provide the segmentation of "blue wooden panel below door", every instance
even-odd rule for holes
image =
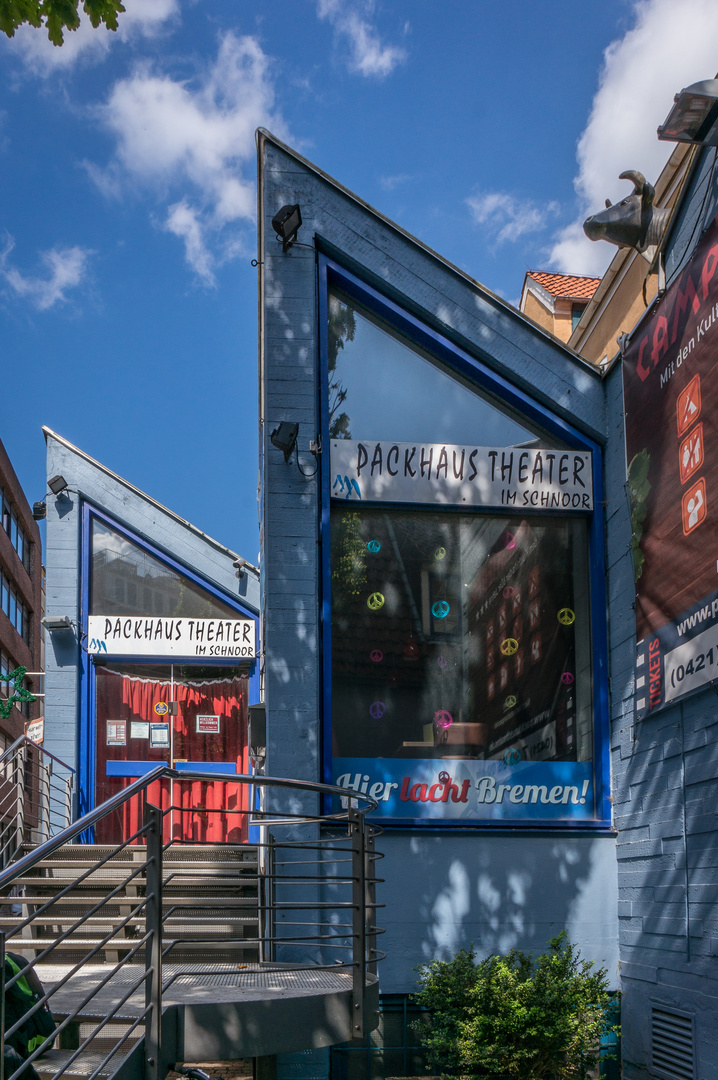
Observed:
[[[145,775],[158,767],[162,763],[155,761],[123,761],[115,760],[106,762],[106,775],[113,777],[124,777],[137,778]],[[202,762],[176,762],[175,767],[178,772],[185,771],[199,771],[207,773],[230,774],[237,774],[236,762],[230,763],[214,762],[210,763]]]

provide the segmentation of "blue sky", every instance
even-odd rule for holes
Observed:
[[[43,423],[251,561],[257,561],[257,364],[254,128],[266,126],[374,206],[507,299],[516,300],[527,268],[601,274],[613,251],[607,244],[588,244],[579,229],[585,215],[628,191],[618,172],[635,167],[654,181],[671,148],[654,137],[677,89],[718,71],[718,4],[713,0],[603,0],[596,4],[551,0],[447,0],[127,0],[117,35],[85,25],[58,50],[31,27],[0,41],[0,364],[3,406],[0,433],[31,503],[44,495],[44,446]]]

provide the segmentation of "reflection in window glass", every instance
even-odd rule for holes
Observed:
[[[424,441],[471,445],[502,446],[540,443],[538,431],[461,382],[415,345],[410,345],[384,323],[341,293],[329,294],[329,338],[328,379],[329,437],[361,440]]]
[[[586,521],[577,519],[363,509],[361,513],[332,507],[331,540],[333,754],[348,758],[503,758],[508,750],[518,750],[523,761],[591,761],[593,749]]]
[[[176,572],[94,517],[91,532],[91,567],[90,614],[113,615],[159,615],[171,617],[206,618],[238,618],[236,610],[216,599],[187,577]]]

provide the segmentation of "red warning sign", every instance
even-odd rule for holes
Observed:
[[[707,505],[705,479],[701,478],[692,487],[687,490],[682,499],[682,514],[683,532],[687,536],[705,520],[707,512]]]
[[[704,458],[703,431],[703,423],[699,423],[695,429],[682,441],[679,447],[679,459],[680,481],[682,485],[703,464]]]
[[[676,406],[677,428],[678,437],[682,436],[699,416],[701,409],[700,375],[696,374],[678,397]]]

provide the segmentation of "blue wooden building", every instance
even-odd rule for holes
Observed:
[[[183,768],[245,773],[249,772],[248,705],[259,699],[258,644],[259,570],[53,432],[45,428],[48,455],[46,644],[46,715],[45,748],[76,771],[77,814],[83,814],[162,762]],[[215,824],[206,835],[190,837],[196,841],[247,840],[247,836],[215,835]],[[135,821],[117,821],[118,834],[131,835]],[[180,814],[169,830],[183,829]],[[94,839],[117,840],[123,837],[108,834]]]
[[[327,781],[374,796],[382,825],[384,960],[380,973],[385,1005],[399,1010],[416,985],[416,965],[473,944],[480,955],[516,948],[539,951],[564,928],[585,956],[605,966],[618,989],[617,866],[610,770],[610,663],[621,651],[633,611],[607,617],[611,599],[631,589],[630,546],[615,403],[620,386],[381,214],[266,131],[258,132],[259,194],[262,601],[268,774]],[[280,1065],[280,1075],[326,1076],[327,1061],[320,1052]]]

